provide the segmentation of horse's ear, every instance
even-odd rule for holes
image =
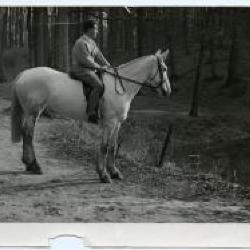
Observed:
[[[156,53],[154,54],[157,56],[161,55],[161,49],[158,49]]]
[[[168,56],[170,51],[169,50],[168,48],[167,50],[162,53],[161,55],[164,61],[166,60]]]

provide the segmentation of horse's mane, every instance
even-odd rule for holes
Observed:
[[[118,68],[121,69],[131,65],[132,64],[136,63],[141,60],[147,57],[149,57],[149,55],[145,56],[144,56],[137,58],[134,59],[129,61],[129,62],[119,65]]]

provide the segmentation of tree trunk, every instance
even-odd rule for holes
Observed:
[[[184,43],[185,53],[188,54],[189,54],[190,50],[189,52],[189,22],[191,21],[189,15],[189,13],[190,9],[188,8],[186,9],[184,9],[182,14],[183,16],[183,22],[182,26],[183,26],[182,28],[184,32],[183,31],[184,37]]]
[[[0,25],[0,34],[2,34],[0,38],[0,80],[1,82],[5,80],[5,78],[2,67],[2,57],[3,53],[6,48],[6,25],[7,25],[6,21],[7,9],[5,8],[0,8],[0,23],[3,25]]]
[[[103,44],[104,40],[103,31],[104,31],[103,24],[103,13],[100,9],[98,16],[99,16],[99,46],[101,50],[102,52],[103,50]]]
[[[199,91],[199,87],[201,79],[202,71],[202,63],[204,55],[204,48],[203,44],[201,44],[198,56],[197,72],[196,75],[193,90],[193,95],[192,99],[191,108],[189,115],[193,117],[198,117],[198,107]]]
[[[138,57],[142,56],[143,54],[143,50],[142,46],[143,42],[143,29],[142,31],[143,25],[143,10],[140,6],[140,8],[138,8],[137,13],[137,53]]]
[[[34,15],[33,16],[33,28],[32,26],[33,32],[34,52],[35,64],[36,68],[38,66],[42,66],[42,64],[40,64],[43,56],[43,33],[40,31],[42,30],[40,25],[41,13],[39,7],[35,7],[33,11]]]
[[[191,104],[191,108],[189,114],[190,116],[194,117],[198,117],[198,112],[199,90],[199,86],[201,81],[202,71],[202,64],[204,56],[205,46],[205,39],[207,23],[207,13],[204,13],[204,20],[202,20],[203,23],[201,33],[201,37],[200,48],[198,52],[198,58],[197,69],[194,83],[192,100]]]
[[[116,21],[113,20],[113,16],[114,17],[116,13],[116,9],[115,8],[111,8],[110,7],[109,12],[108,27],[108,50],[109,58],[112,62],[113,61],[115,60],[116,48],[116,35],[117,29]]]
[[[33,68],[34,64],[34,59],[33,46],[33,42],[32,37],[33,37],[32,20],[32,9],[33,8],[29,7],[27,9],[27,42],[29,50],[29,56],[30,54],[29,61],[30,59],[30,64]]]
[[[210,35],[208,41],[209,39],[209,44],[208,46],[210,54],[211,70],[211,80],[215,80],[220,78],[219,72],[217,72],[217,61],[219,58],[217,55],[218,50],[219,48],[220,30],[221,28],[218,21],[218,12],[217,8],[212,8],[212,9],[209,16],[210,16],[210,21],[208,33],[212,35]]]
[[[229,86],[233,84],[234,84],[236,76],[235,75],[235,70],[237,67],[237,63],[238,47],[237,45],[238,35],[236,21],[236,16],[234,13],[232,32],[232,37],[230,50],[229,55],[229,62],[227,79],[224,86],[228,87]]]
[[[169,67],[170,77],[170,81],[173,82],[175,81],[177,77],[176,73],[175,60],[175,49],[173,39],[172,37],[169,37],[169,48],[170,52],[169,57]]]
[[[232,42],[230,52],[227,81],[223,87],[229,87],[226,91],[232,97],[240,97],[245,94],[249,86],[250,80],[249,66],[250,58],[249,53],[250,55],[249,36],[250,38],[249,31],[249,13],[244,10],[240,9],[235,9],[233,19],[234,22],[232,36]]]
[[[36,44],[35,50],[36,66],[47,66],[48,64],[48,48],[47,44],[48,40],[47,18],[47,9],[45,8],[39,8],[35,9],[34,17],[35,23],[35,46]]]
[[[58,19],[59,24],[58,27],[58,35],[57,39],[59,55],[58,53],[58,63],[59,69],[61,69],[63,71],[68,71],[70,66],[69,47],[69,42],[68,35],[69,37],[68,18],[68,10],[64,8],[60,8],[59,10]]]

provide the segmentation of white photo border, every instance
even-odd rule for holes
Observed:
[[[156,223],[89,223],[80,223],[0,223],[0,250],[6,250],[19,249],[21,250],[48,249],[48,243],[50,238],[65,234],[74,235],[86,239],[89,243],[89,247],[95,249],[159,249],[250,249],[250,224],[246,223],[205,223],[190,223],[186,224],[164,223],[160,224]],[[195,0],[157,0],[149,4],[146,0],[129,0],[123,1],[101,0],[59,0],[61,1],[53,0],[21,0],[17,1],[9,0],[0,0],[0,7],[23,6],[86,6],[121,6],[136,7],[140,6],[145,7],[175,7],[198,6],[229,7],[250,7],[250,0]]]

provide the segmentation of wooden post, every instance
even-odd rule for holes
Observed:
[[[166,156],[166,152],[170,141],[173,130],[173,126],[174,125],[170,124],[168,129],[166,135],[162,148],[162,149],[159,160],[157,164],[157,166],[161,168],[162,167]]]

